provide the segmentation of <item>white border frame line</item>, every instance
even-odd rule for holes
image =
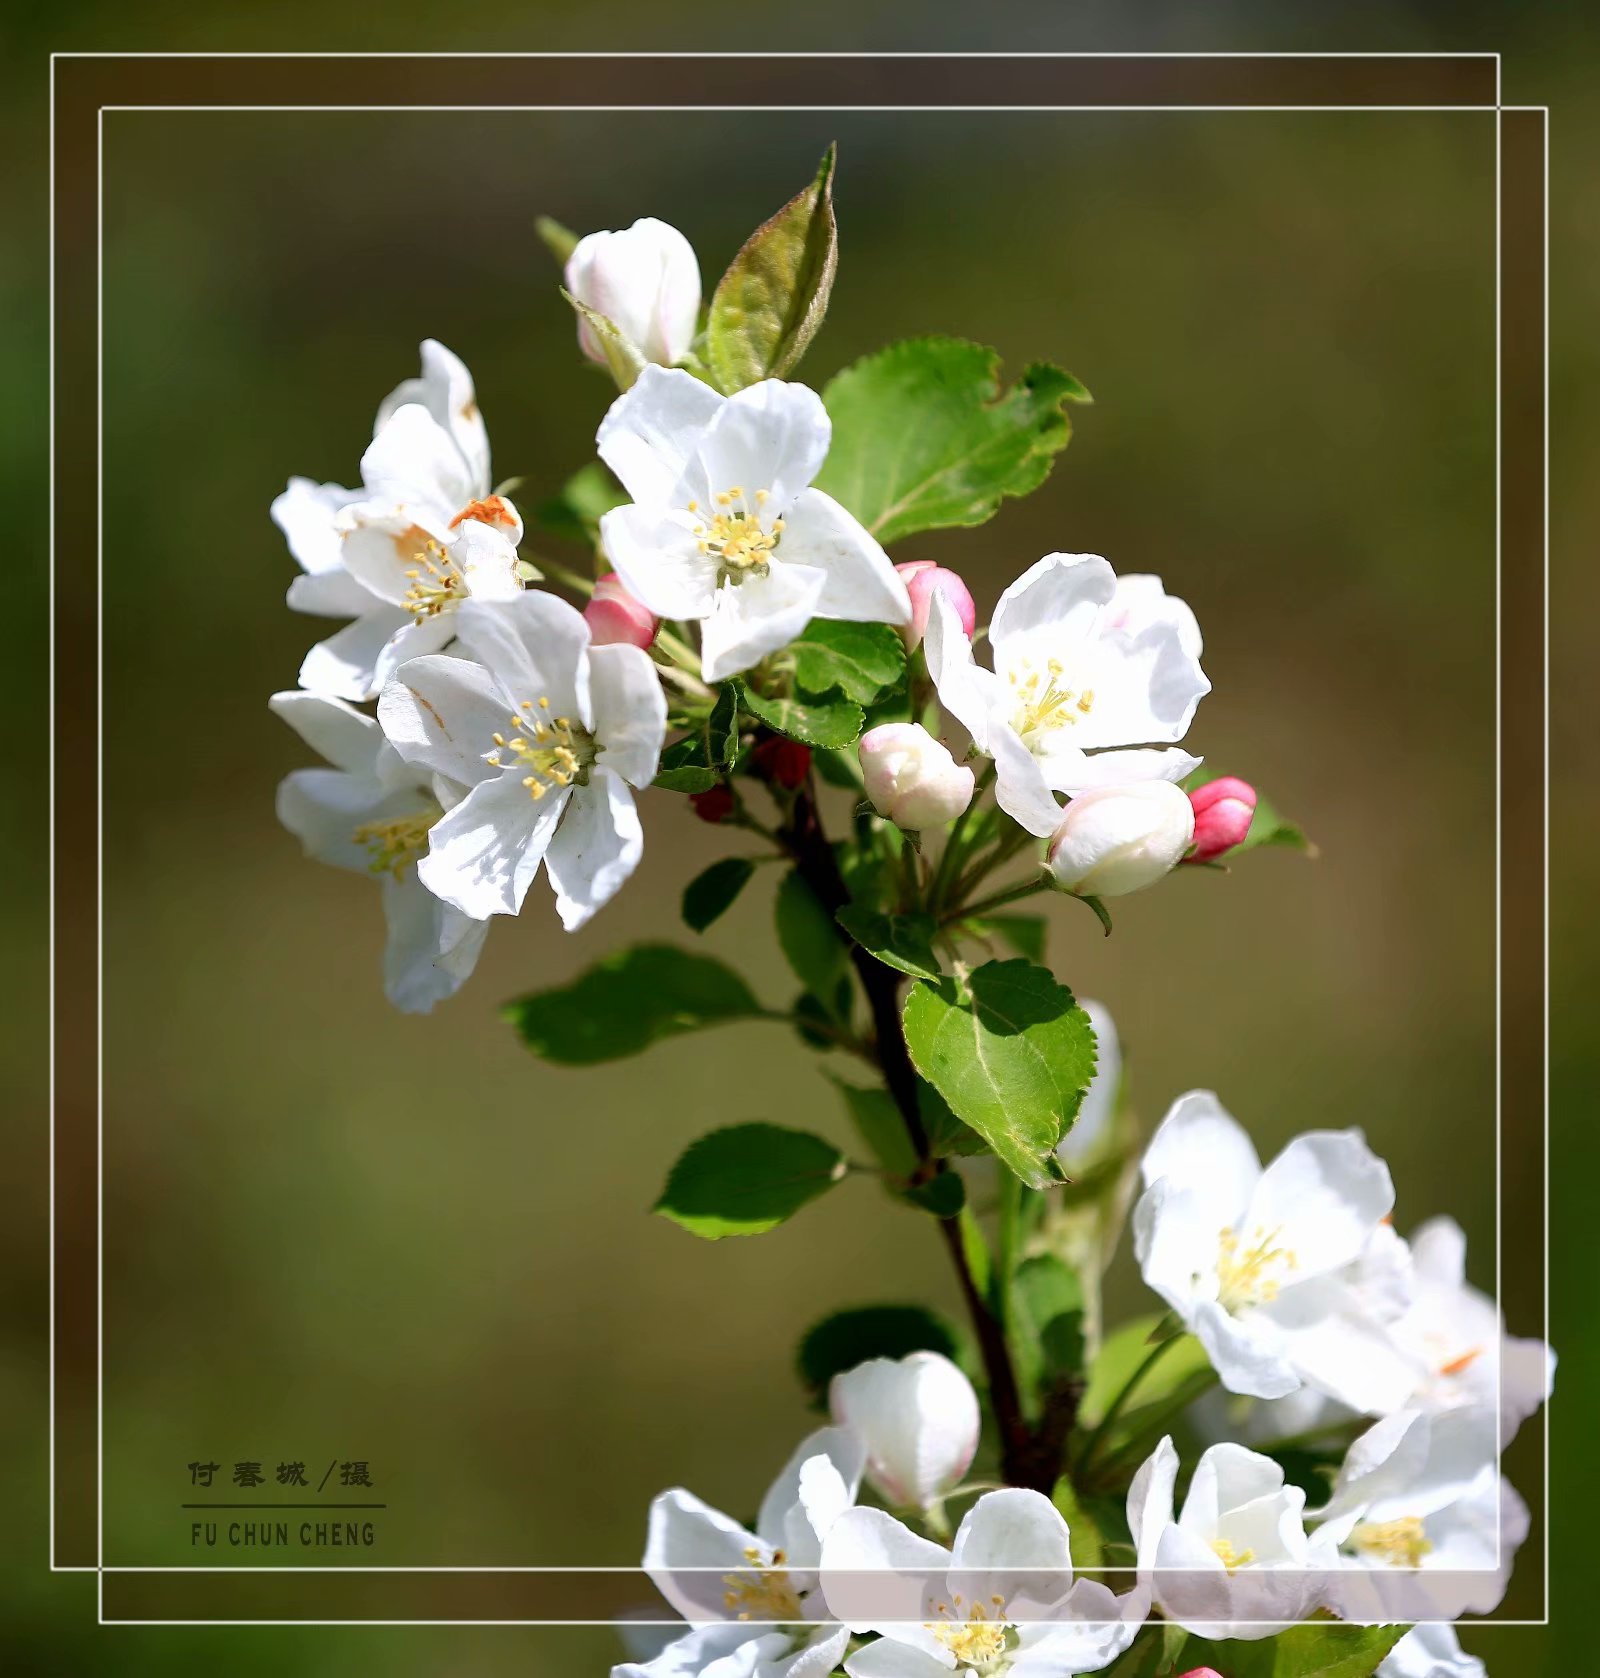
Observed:
[[[1544,763],[1549,766],[1549,106],[892,106],[891,112],[1496,112],[1496,1157],[1498,1182],[1501,1159],[1503,1112],[1499,1077],[1502,1050],[1500,897],[1502,872],[1500,792],[1502,785],[1501,594],[1503,588],[1503,535],[1500,526],[1502,421],[1500,411],[1501,384],[1502,299],[1501,198],[1502,117],[1505,110],[1541,114],[1544,163],[1544,247],[1543,402],[1546,411],[1543,461],[1543,566],[1546,585],[1543,632],[1545,654]],[[54,1133],[55,1119],[54,1057],[49,1084],[51,1093],[50,1406],[51,1572],[96,1572],[99,1586],[99,1623],[108,1625],[596,1625],[595,1621],[464,1620],[465,1619],[374,1621],[374,1620],[288,1621],[288,1620],[105,1620],[103,1596],[105,1572],[294,1572],[294,1573],[473,1572],[473,1573],[569,1572],[570,1568],[429,1565],[362,1567],[145,1567],[104,1565],[104,1328],[103,1171],[97,1174],[97,1212],[100,1236],[96,1315],[98,1316],[97,1377],[100,1402],[97,1418],[98,1479],[97,1566],[58,1567],[54,1558],[56,1459],[54,1434],[55,1310],[54,1225],[55,1215]],[[309,111],[722,111],[734,106],[102,106],[97,109],[97,229],[100,260],[97,273],[97,475],[103,488],[103,141],[105,112],[141,110],[179,112],[305,112]],[[126,53],[127,54],[53,53],[50,88],[50,439],[51,508],[49,516],[52,678],[49,712],[54,721],[55,606],[54,484],[55,485],[54,414],[55,414],[55,58],[267,57],[433,57],[485,58],[513,54],[192,54]],[[1053,58],[1320,58],[1381,59],[1390,57],[1495,58],[1497,95],[1501,87],[1501,54],[1454,53],[1367,54],[1368,53],[1312,54],[1312,53],[1247,54],[1119,54],[1120,53],[1021,55],[1008,53],[952,54],[874,53],[873,54],[772,54],[719,53],[718,55],[607,53],[517,54],[518,58],[645,57],[1010,58],[1020,56],[1048,56]],[[1544,1327],[1547,1342],[1549,1328],[1549,799],[1547,782],[1543,841],[1546,868],[1542,954],[1547,989],[1544,997],[1544,1126],[1546,1135],[1544,1198],[1546,1211],[1546,1246],[1544,1255]],[[1549,1460],[1551,1458],[1548,1425],[1544,1437],[1545,1505],[1544,1506],[1545,1567],[1545,1618],[1483,1622],[1507,1627],[1543,1627],[1549,1624]],[[103,1160],[104,1086],[103,1052],[97,1081],[97,1161]],[[97,832],[97,908],[103,911],[103,831]],[[97,510],[97,578],[103,575],[103,493]],[[1501,1208],[1496,1204],[1496,1300],[1501,1290]],[[787,110],[883,111],[884,106],[783,106]],[[103,1051],[103,982],[97,997],[97,1039]],[[638,1573],[638,1567],[586,1567],[581,1572]],[[103,669],[103,611],[97,611],[97,653]],[[55,935],[53,895],[50,909],[51,971],[54,975]],[[50,1047],[54,1046],[55,998],[53,984],[50,999]],[[54,877],[54,808],[51,813],[51,876]],[[50,748],[51,788],[54,790],[54,728]],[[97,700],[103,716],[103,686]],[[103,768],[97,792],[103,795]]]

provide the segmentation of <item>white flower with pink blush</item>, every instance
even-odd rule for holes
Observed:
[[[858,758],[868,799],[880,815],[910,833],[945,825],[967,809],[974,793],[975,779],[972,769],[956,763],[950,751],[917,723],[887,723],[865,732],[858,745]]]
[[[360,491],[295,478],[271,509],[304,573],[287,593],[290,607],[313,615],[355,619],[309,651],[299,672],[302,687],[348,700],[371,699],[402,661],[447,647],[455,633],[454,613],[466,599],[511,600],[523,591],[515,548],[523,535],[521,518],[509,499],[492,493],[488,439],[470,375],[458,357],[433,339],[422,344],[422,376],[402,382],[379,407],[373,441],[362,458]]]
[[[829,1403],[836,1422],[853,1430],[865,1443],[867,1477],[883,1496],[899,1507],[928,1508],[958,1486],[976,1454],[981,1424],[978,1400],[970,1381],[955,1364],[938,1352],[920,1351],[898,1360],[872,1359],[832,1378]]]
[[[675,228],[655,218],[642,218],[623,231],[597,231],[579,239],[565,266],[566,290],[579,302],[610,321],[647,361],[671,366],[686,355],[695,337],[701,296],[701,278],[695,253],[687,238]],[[604,366],[608,359],[590,324],[579,315],[578,334],[583,354]]]
[[[1200,637],[1192,612],[1151,577],[1119,578],[1099,555],[1048,554],[1003,592],[988,630],[994,668],[979,666],[958,612],[942,592],[932,592],[923,649],[942,704],[967,728],[978,750],[996,762],[998,803],[1022,826],[1042,838],[1052,835],[1063,817],[1056,796],[1134,782],[1182,780],[1200,761],[1169,744],[1182,739],[1209,684],[1199,665]]]

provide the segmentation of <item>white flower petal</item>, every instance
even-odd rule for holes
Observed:
[[[751,576],[739,583],[725,583],[718,589],[709,615],[702,622],[702,670],[707,682],[716,682],[746,669],[791,642],[816,613],[816,606],[825,580],[822,573],[800,565],[773,564],[765,576]]]
[[[341,567],[312,575],[299,575],[290,584],[286,594],[286,603],[290,609],[310,615],[348,618],[362,615],[374,606],[375,598],[370,590]],[[343,536],[337,538],[342,546]]]
[[[385,791],[375,779],[326,768],[308,768],[292,771],[279,785],[275,807],[281,824],[299,839],[308,854],[322,862],[371,877],[373,857],[368,849],[353,838],[356,830],[368,824],[431,810],[431,799],[414,788]]]
[[[556,898],[556,907],[567,932],[577,930],[614,896],[639,864],[643,849],[643,836],[631,790],[613,770],[596,765],[587,784],[571,789],[565,814],[548,847],[544,860]]]
[[[517,915],[542,861],[571,795],[567,790],[553,790],[540,799],[533,799],[513,768],[497,778],[482,782],[432,826],[428,855],[417,863],[418,877],[430,891],[474,920],[497,914]]]
[[[940,591],[932,596],[923,647],[928,670],[942,704],[966,729],[981,752],[989,753],[989,720],[996,707],[997,689],[994,674],[975,665],[972,645],[953,606]]]
[[[1102,632],[1121,632],[1136,636],[1153,623],[1169,624],[1177,630],[1182,649],[1197,661],[1203,653],[1202,637],[1193,611],[1182,599],[1167,594],[1160,578],[1153,574],[1119,574],[1112,598],[1101,615],[1100,624]]]
[[[422,377],[404,380],[380,406],[374,428],[375,435],[401,406],[415,404],[424,407],[434,420],[447,431],[463,459],[473,495],[486,495],[491,487],[489,445],[484,421],[477,405],[472,377],[461,359],[436,340],[428,339],[421,343]]]
[[[1376,1678],[1487,1678],[1487,1669],[1482,1661],[1463,1652],[1454,1629],[1449,1624],[1419,1624],[1398,1641],[1377,1669]]]
[[[1148,1611],[1148,1599],[1139,1593],[1130,1593],[1129,1612],[1119,1615],[1111,1611],[1123,1604],[1106,1589],[1086,1580],[1076,1584],[1065,1610],[1071,1617],[1054,1624],[1036,1622],[1017,1628],[1018,1645],[1007,1668],[1008,1678],[1066,1678],[1071,1675],[1101,1672],[1132,1644]]]
[[[424,1013],[457,991],[473,971],[487,936],[489,923],[468,918],[439,900],[423,887],[411,871],[399,878],[386,874],[383,880],[383,905],[389,933],[384,956],[385,994],[391,1003],[403,1012]]]
[[[851,1678],[944,1678],[954,1667],[954,1660],[942,1661],[931,1653],[887,1635],[864,1646],[845,1660],[844,1668]]]
[[[378,718],[390,743],[406,761],[470,786],[502,773],[485,760],[494,749],[493,734],[505,731],[510,721],[507,697],[488,669],[469,660],[437,654],[405,662],[385,686],[378,705]]]
[[[1031,753],[1007,721],[997,712],[992,712],[984,730],[988,751],[994,759],[997,774],[995,796],[1000,807],[1026,830],[1041,838],[1049,838],[1061,823],[1062,809],[1047,785],[1040,760]],[[930,631],[934,620],[930,616]]]
[[[840,505],[822,491],[804,488],[784,514],[784,528],[777,552],[782,561],[822,569],[826,578],[816,609],[818,616],[840,620],[904,624],[910,621],[911,609],[907,588],[879,543]]]
[[[816,1458],[831,1466],[839,1483],[846,1488],[849,1501],[853,1502],[862,1475],[865,1453],[860,1436],[848,1428],[830,1426],[815,1430],[801,1441],[782,1468],[763,1499],[756,1523],[757,1534],[767,1543],[778,1548],[791,1547],[790,1517],[803,1503],[803,1471]],[[814,1568],[817,1558],[815,1554],[808,1559],[793,1558],[799,1568]],[[821,1531],[813,1531],[811,1541],[819,1550]]]
[[[1155,1564],[1156,1547],[1162,1532],[1173,1520],[1175,1490],[1179,1459],[1170,1436],[1165,1436],[1135,1474],[1127,1495],[1126,1512],[1140,1576],[1144,1578]]]
[[[352,510],[343,541],[344,568],[376,599],[398,607],[405,603],[418,573],[425,570],[430,560],[439,565],[450,538],[447,522],[436,514],[397,502],[375,499],[361,503]]]
[[[1118,1105],[1122,1068],[1118,1033],[1109,1011],[1101,1003],[1085,998],[1080,1003],[1091,1023],[1096,1042],[1096,1072],[1083,1096],[1076,1118],[1056,1151],[1069,1175],[1079,1175],[1111,1137]]]
[[[1155,780],[1178,782],[1201,766],[1203,760],[1177,748],[1134,748],[1087,753],[1079,751],[1053,752],[1039,758],[1043,777],[1054,790],[1073,795],[1107,786],[1120,786]]]
[[[992,1615],[1002,1606],[1022,1620],[1047,1611],[1064,1600],[1073,1583],[1068,1526],[1049,1498],[1034,1490],[1008,1488],[982,1494],[964,1517],[954,1537],[948,1580],[953,1605],[958,1595],[966,1603],[983,1605]]]
[[[1333,1400],[1360,1413],[1383,1414],[1405,1404],[1416,1385],[1416,1367],[1394,1341],[1385,1324],[1372,1318],[1352,1289],[1339,1278],[1323,1276],[1285,1287],[1277,1298],[1260,1308],[1273,1321],[1286,1354],[1306,1383]]]
[[[505,532],[476,518],[461,521],[448,550],[450,559],[461,572],[468,594],[479,601],[501,602],[515,600],[524,593],[524,585],[517,569],[518,562],[515,544]]]
[[[1211,1198],[1217,1230],[1244,1215],[1261,1174],[1260,1161],[1245,1129],[1227,1113],[1214,1093],[1198,1089],[1185,1094],[1172,1105],[1147,1147],[1141,1163],[1142,1178],[1146,1185],[1167,1177],[1176,1186],[1203,1190]]]
[[[1301,1375],[1289,1359],[1286,1344],[1271,1321],[1258,1311],[1237,1317],[1215,1303],[1202,1303],[1194,1312],[1189,1325],[1198,1338],[1227,1390],[1268,1399],[1288,1396],[1303,1384]]]
[[[659,617],[694,620],[710,613],[717,589],[717,561],[700,552],[693,531],[698,519],[686,511],[663,510],[653,505],[630,505],[609,510],[600,520],[600,545],[629,592]]]
[[[869,1478],[893,1503],[924,1508],[954,1488],[970,1465],[979,1441],[980,1411],[972,1384],[954,1363],[938,1353],[922,1351],[901,1359],[875,1358],[834,1376],[830,1389],[830,1406],[836,1421],[856,1431],[865,1443]]]
[[[374,775],[383,743],[382,731],[376,720],[338,698],[299,690],[287,690],[272,694],[268,707],[331,765],[354,775]]]
[[[1025,636],[1048,635],[1053,642],[1088,638],[1099,621],[1102,607],[1112,599],[1117,579],[1108,561],[1098,555],[1051,553],[1033,565],[1003,591],[991,620],[990,641],[995,648],[997,669],[1003,661],[1005,643]]]
[[[619,643],[592,648],[589,659],[589,677],[594,731],[604,764],[637,789],[648,786],[656,774],[666,726],[667,705],[661,681],[651,657],[637,647]]]
[[[598,455],[635,501],[645,506],[666,506],[707,426],[727,400],[690,374],[674,369],[647,365],[633,386],[613,403],[599,428],[596,440]]]
[[[365,491],[351,490],[336,484],[320,484],[306,477],[291,477],[286,488],[271,504],[271,517],[283,533],[291,553],[307,575],[315,576],[342,570],[341,537],[337,516],[348,505],[360,499]]]
[[[752,503],[757,491],[769,492],[768,513],[784,513],[820,470],[831,440],[831,423],[819,396],[804,385],[769,379],[740,390],[724,401],[705,427],[670,499],[677,506],[695,500],[709,508],[717,495],[741,488]]]
[[[580,611],[554,594],[530,589],[508,602],[467,601],[455,612],[456,634],[463,647],[491,671],[505,693],[517,703],[549,711],[551,717],[568,717],[589,729],[593,722],[588,673],[589,628]],[[539,707],[539,700],[548,700],[548,707]]]
[[[401,666],[408,662],[440,652],[453,640],[455,631],[455,613],[442,613],[430,617],[414,618],[408,614],[405,621],[398,626],[378,653],[374,662],[373,679],[374,688],[380,693]]]
[[[449,519],[476,496],[478,484],[450,433],[421,404],[409,403],[397,407],[383,422],[363,456],[361,466],[363,482],[376,498],[410,506],[411,512]]]
[[[761,1548],[754,1534],[684,1489],[676,1488],[658,1495],[650,1505],[646,1546],[641,1565],[674,1608],[687,1617],[727,1618],[725,1573],[746,1571],[752,1566],[746,1552]]]
[[[935,1615],[951,1552],[916,1535],[884,1510],[857,1507],[839,1516],[823,1539],[821,1567],[822,1587],[830,1612],[854,1630],[863,1631],[893,1625],[897,1634]]]
[[[300,685],[312,691],[353,701],[369,700],[377,693],[376,668],[381,652],[397,631],[410,624],[410,614],[399,608],[386,606],[375,609],[313,647],[306,655],[299,670]]]
[[[1294,1138],[1263,1172],[1255,1188],[1245,1222],[1251,1227],[1284,1231],[1283,1243],[1294,1251],[1297,1277],[1316,1275],[1356,1261],[1378,1224],[1394,1207],[1394,1190],[1388,1168],[1370,1149],[1359,1129],[1340,1132],[1314,1132]]]

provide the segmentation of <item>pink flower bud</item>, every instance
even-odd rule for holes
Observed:
[[[1185,1674],[1181,1675],[1181,1678],[1221,1678],[1214,1668],[1207,1667],[1193,1669]]]
[[[1192,863],[1203,863],[1218,857],[1241,843],[1248,834],[1257,801],[1255,788],[1237,777],[1221,777],[1197,788],[1189,795],[1195,818],[1193,851],[1183,860]]]
[[[866,793],[878,813],[904,830],[915,831],[944,825],[966,810],[974,793],[975,778],[972,769],[955,763],[950,751],[918,724],[888,723],[867,731],[859,741],[858,752]]]
[[[589,625],[592,645],[627,644],[646,650],[654,643],[660,621],[627,590],[616,573],[607,573],[599,579],[583,614]]]
[[[609,320],[651,361],[671,366],[687,353],[695,333],[701,296],[701,280],[695,253],[682,232],[654,218],[643,218],[626,230],[594,232],[579,240],[565,267],[566,288],[573,297]],[[607,357],[588,322],[580,319],[577,332],[584,354],[604,366]]]
[[[895,569],[906,585],[912,608],[912,619],[903,631],[909,650],[914,650],[921,642],[925,633],[933,596],[942,593],[956,613],[967,636],[971,638],[976,626],[976,610],[973,598],[962,578],[956,573],[927,561],[913,561],[898,564]]]

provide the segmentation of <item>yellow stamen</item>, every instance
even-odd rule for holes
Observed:
[[[1212,1542],[1211,1547],[1230,1573],[1253,1562],[1256,1558],[1253,1549],[1247,1548],[1242,1551],[1236,1551],[1230,1540],[1218,1538]]]
[[[1008,1626],[1004,1619],[1005,1598],[997,1595],[991,1597],[988,1604],[975,1601],[963,1607],[961,1595],[954,1595],[949,1605],[942,1603],[935,1605],[941,1620],[926,1623],[924,1628],[963,1665],[979,1669],[999,1661],[1009,1651]]]
[[[1239,1232],[1227,1226],[1219,1232],[1218,1301],[1230,1310],[1271,1302],[1278,1296],[1283,1272],[1291,1272],[1299,1267],[1296,1255],[1290,1250],[1274,1245],[1280,1229],[1267,1230],[1258,1225],[1253,1233],[1251,1246],[1241,1248]]]
[[[1423,1522],[1419,1517],[1407,1516],[1380,1523],[1363,1522],[1356,1526],[1351,1535],[1351,1544],[1362,1553],[1372,1555],[1391,1565],[1415,1568],[1419,1566],[1423,1557],[1432,1551],[1433,1546],[1426,1536]]]
[[[362,824],[352,832],[352,842],[369,853],[371,871],[376,874],[388,873],[399,879],[409,864],[427,851],[429,831],[442,812],[436,804],[430,803],[428,807],[413,813]]]
[[[1011,721],[1016,732],[1032,746],[1035,737],[1065,726],[1072,726],[1092,712],[1096,700],[1093,688],[1076,689],[1064,681],[1064,667],[1059,659],[1051,658],[1046,663],[1042,688],[1040,672],[1026,662],[1010,670],[1009,677],[1017,708]]]
[[[720,510],[705,523],[696,524],[692,530],[699,553],[718,560],[719,581],[741,582],[747,576],[766,574],[772,554],[780,543],[784,520],[776,518],[769,528],[763,524],[759,510],[769,498],[768,490],[756,490],[753,509],[742,486],[734,486],[715,495],[714,500]],[[687,511],[696,513],[699,504],[690,501]]]
[[[415,564],[404,573],[411,582],[401,602],[418,623],[457,606],[468,595],[465,579],[450,553],[430,537],[413,556]]]
[[[565,789],[583,780],[598,754],[592,735],[565,716],[546,720],[551,701],[542,695],[535,701],[524,701],[509,721],[514,733],[509,737],[497,732],[492,737],[494,749],[485,755],[485,761],[493,768],[522,767],[529,771],[521,782],[535,801],[544,797],[552,788]]]
[[[724,1605],[742,1621],[793,1623],[803,1620],[803,1610],[798,1593],[784,1565],[786,1558],[784,1550],[774,1550],[770,1560],[764,1563],[759,1548],[747,1547],[743,1553],[751,1568],[724,1575]]]

